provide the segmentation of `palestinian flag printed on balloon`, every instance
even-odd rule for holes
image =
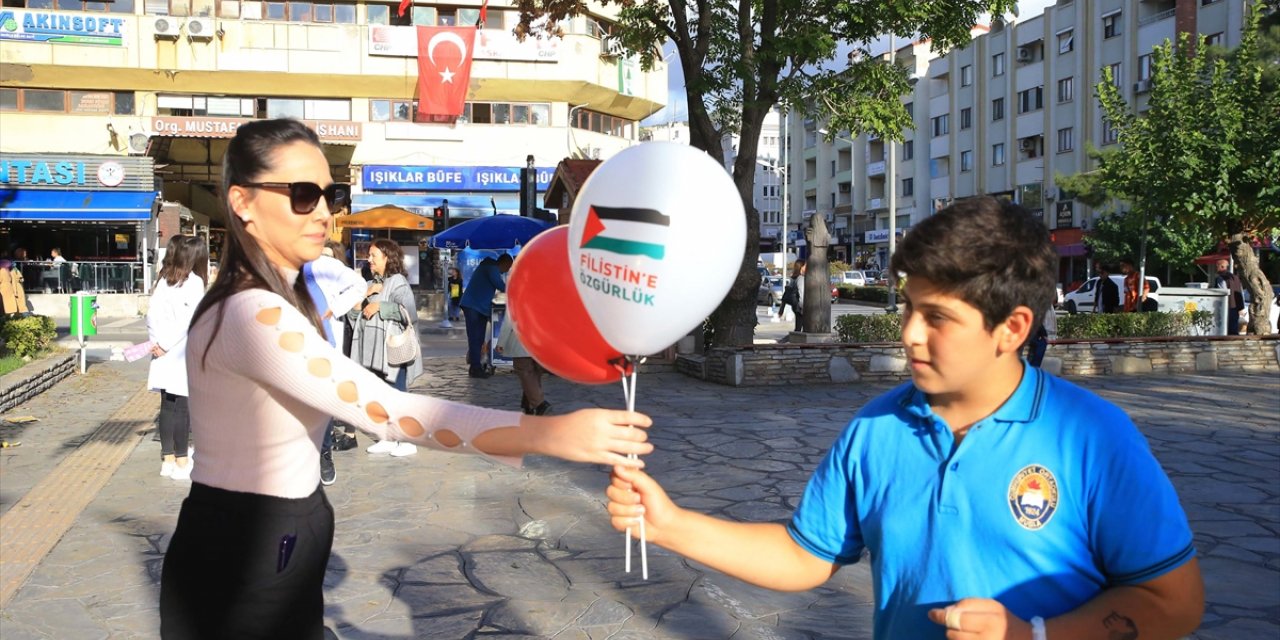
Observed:
[[[580,247],[584,249],[595,249],[623,255],[647,256],[655,260],[663,260],[670,228],[670,217],[655,209],[591,205],[588,210],[588,216],[584,226]]]

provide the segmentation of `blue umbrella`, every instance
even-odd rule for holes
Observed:
[[[469,220],[436,234],[430,238],[430,245],[435,248],[461,249],[467,247],[480,250],[495,249],[508,249],[525,244],[533,237],[539,233],[550,228],[551,224],[537,219],[507,214],[498,214]]]

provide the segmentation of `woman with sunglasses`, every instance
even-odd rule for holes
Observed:
[[[228,223],[222,273],[197,309],[188,337],[188,371],[192,433],[201,444],[201,458],[165,556],[160,593],[161,635],[165,638],[225,638],[318,639],[324,637],[322,584],[333,539],[334,514],[320,484],[319,448],[330,416],[344,420],[381,439],[402,440],[445,451],[476,453],[515,465],[527,452],[598,464],[641,466],[626,456],[652,451],[642,427],[651,424],[646,415],[593,408],[562,416],[533,416],[480,408],[399,391],[343,355],[328,343],[299,269],[321,254],[333,212],[347,205],[348,185],[334,183],[317,135],[297,120],[257,121],[241,126],[227,147],[222,169]]]

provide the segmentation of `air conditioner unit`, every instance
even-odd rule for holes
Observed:
[[[188,38],[192,40],[211,40],[215,33],[216,28],[212,19],[200,17],[192,17],[187,20],[186,25],[186,30]]]
[[[1037,147],[1037,140],[1033,137],[1027,137],[1029,138],[1024,138],[1019,141],[1019,149],[1026,151],[1034,151]]]
[[[1016,61],[1020,63],[1029,63],[1033,61],[1034,57],[1034,53],[1032,49],[1028,47],[1024,47],[1017,49]]]
[[[168,16],[162,16],[156,18],[154,22],[154,37],[157,39],[172,39],[176,40],[179,36],[179,26],[175,18]]]
[[[140,133],[135,133],[130,136],[128,141],[129,147],[129,152],[132,154],[145,154],[148,146],[149,138],[146,134]]]
[[[1134,93],[1139,94],[1149,92],[1152,86],[1152,79],[1143,79],[1134,83]]]

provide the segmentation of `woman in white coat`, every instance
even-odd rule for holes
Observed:
[[[186,360],[187,333],[196,309],[204,295],[208,268],[208,248],[203,239],[193,236],[177,235],[170,238],[156,286],[153,291],[147,316],[149,338],[153,346],[148,382],[149,389],[161,392],[161,404],[158,422],[162,451],[161,476],[181,480],[190,478],[191,466],[188,447],[190,430]]]

